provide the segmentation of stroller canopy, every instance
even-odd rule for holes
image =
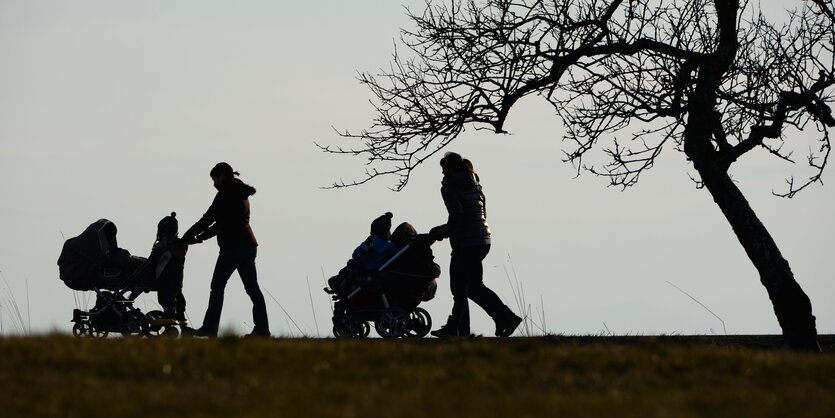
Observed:
[[[118,247],[116,243],[116,235],[117,229],[114,223],[106,219],[101,219],[88,226],[79,236],[67,240],[65,247],[90,260],[97,261],[103,261],[109,254],[111,249]]]
[[[93,277],[97,268],[104,265],[111,251],[118,247],[116,243],[116,235],[117,229],[114,223],[106,219],[100,219],[87,227],[81,234],[76,237],[68,239],[64,244],[61,254],[58,260],[59,275],[68,287],[77,290],[91,290]]]

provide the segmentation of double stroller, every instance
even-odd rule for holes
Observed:
[[[156,245],[148,258],[131,255],[128,251],[118,247],[116,240],[116,225],[106,219],[101,219],[88,226],[83,233],[66,241],[58,261],[60,278],[68,288],[78,291],[93,291],[96,295],[95,305],[91,310],[74,309],[72,333],[76,336],[106,337],[110,333],[120,333],[124,336],[149,336],[179,334],[175,326],[184,326],[188,323],[184,319],[174,319],[160,310],[154,310],[144,313],[133,303],[143,293],[159,290],[159,280],[169,267],[176,273],[176,266],[172,262],[170,249]],[[180,286],[182,275],[180,268]]]
[[[387,259],[379,268],[369,271],[363,268],[357,260],[352,259],[338,274],[328,280],[329,287],[324,290],[331,295],[334,302],[333,325],[333,333],[335,337],[348,338],[366,338],[370,333],[372,323],[377,333],[384,338],[413,337],[421,338],[427,335],[431,329],[432,321],[428,312],[418,306],[422,302],[434,298],[436,283],[435,279],[440,276],[441,269],[433,260],[431,246],[436,240],[432,236],[423,234],[414,234],[401,243],[394,255]]]

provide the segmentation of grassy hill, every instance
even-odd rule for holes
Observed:
[[[456,341],[422,340],[316,340],[294,339],[250,340],[227,338],[212,340],[127,339],[80,339],[64,336],[0,339],[0,415],[7,417],[374,417],[530,417],[557,416],[628,417],[743,417],[835,417],[835,354],[815,354],[749,347],[769,345],[777,339],[767,337],[730,339],[673,337],[589,338],[482,338]],[[835,343],[830,338],[823,341],[829,351]]]

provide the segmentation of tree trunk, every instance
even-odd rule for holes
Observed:
[[[765,287],[770,298],[787,346],[796,349],[820,351],[817,336],[815,321],[809,299],[796,281],[788,263],[781,254],[772,237],[758,218],[741,192],[729,177],[726,170],[705,165],[699,171],[704,184],[730,224],[735,234],[759,273],[761,282]]]

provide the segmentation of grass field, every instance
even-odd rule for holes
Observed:
[[[64,336],[0,339],[0,416],[7,417],[396,417],[536,417],[567,416],[624,417],[835,417],[835,340],[822,339],[826,353],[817,354],[763,348],[778,340],[772,337],[706,338],[669,337],[587,338],[562,337],[458,340],[376,340],[290,339],[252,340],[225,338],[213,340],[123,339],[80,339]]]

